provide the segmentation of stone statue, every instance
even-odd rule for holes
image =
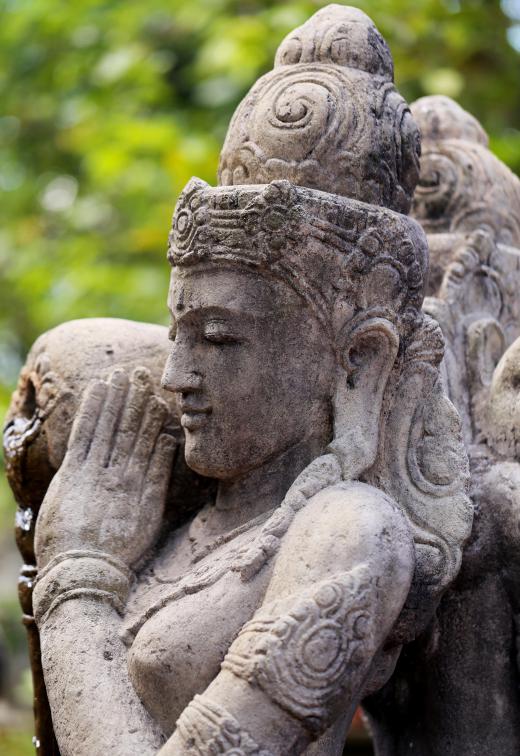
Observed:
[[[520,385],[520,181],[487,148],[487,137],[477,121],[447,97],[426,97],[411,106],[423,137],[421,174],[412,210],[427,232],[433,273],[424,309],[440,323],[447,344],[442,370],[450,397],[460,412],[471,468],[471,497],[475,504],[475,518],[471,537],[464,550],[461,571],[443,598],[433,620],[425,632],[402,653],[392,680],[364,705],[370,713],[378,754],[442,756],[453,753],[463,756],[513,756],[520,751],[519,633],[520,583],[520,489],[518,392]]]
[[[419,173],[420,135],[408,107],[394,88],[392,58],[385,42],[369,18],[357,9],[331,4],[282,41],[273,70],[259,80],[234,114],[221,157],[218,188],[192,178],[177,202],[169,241],[171,342],[160,389],[157,382],[166,345],[160,328],[118,321],[87,321],[65,324],[36,342],[11,409],[5,436],[11,479],[20,504],[19,529],[27,534],[27,560],[34,526],[33,608],[52,720],[61,755],[299,754],[340,756],[355,708],[387,684],[405,647],[427,630],[440,600],[459,573],[463,548],[472,528],[473,506],[467,494],[468,469],[459,416],[444,390],[441,375],[444,341],[438,323],[421,309],[428,275],[428,244],[419,223],[407,216]]]

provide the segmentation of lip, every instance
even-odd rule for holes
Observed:
[[[182,414],[180,420],[181,426],[187,430],[191,431],[200,429],[207,423],[208,417],[211,413],[211,407],[195,407],[186,403],[181,403],[180,408]]]

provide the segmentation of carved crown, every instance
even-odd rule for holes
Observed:
[[[278,49],[274,70],[258,81],[234,114],[221,155],[218,189],[194,179],[185,189],[177,205],[168,247],[171,264],[182,267],[206,260],[239,263],[258,268],[266,268],[289,283],[309,303],[330,334],[333,327],[335,307],[340,300],[353,317],[358,310],[380,307],[406,331],[415,323],[420,312],[427,269],[426,243],[420,227],[400,213],[407,212],[418,176],[419,133],[406,104],[393,86],[393,64],[388,46],[371,20],[361,10],[332,4],[316,13],[307,23],[287,36]]]
[[[331,336],[335,313],[339,309],[352,317],[360,310],[380,308],[405,331],[416,323],[422,304],[428,260],[426,239],[419,225],[413,220],[393,211],[326,193],[295,186],[284,180],[260,186],[220,187],[214,188],[197,179],[192,179],[178,200],[169,241],[169,260],[173,266],[188,266],[207,261],[238,264],[258,270],[265,269],[287,283],[305,299]]]

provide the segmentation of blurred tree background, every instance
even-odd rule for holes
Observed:
[[[116,316],[166,323],[165,301],[168,279],[165,257],[166,239],[176,196],[193,173],[214,184],[219,149],[231,114],[254,80],[271,66],[276,47],[285,34],[325,4],[321,1],[219,0],[0,0],[0,88],[2,93],[0,123],[0,411],[3,415],[27,350],[39,333],[67,319],[91,316]],[[492,149],[514,170],[520,174],[520,0],[359,0],[352,2],[372,16],[394,53],[397,86],[409,101],[431,92],[450,95],[478,117],[490,134]],[[24,645],[18,618],[11,540],[12,498],[2,476],[0,484],[0,623],[0,640],[15,660]],[[24,698],[16,663],[11,678],[10,697]]]

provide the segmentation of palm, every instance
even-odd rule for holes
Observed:
[[[173,438],[162,431],[168,413],[166,404],[152,394],[149,375],[145,369],[137,369],[129,380],[123,372],[115,371],[109,382],[95,381],[88,388],[73,426],[66,456],[45,497],[36,527],[36,551],[40,568],[57,554],[70,549],[85,548],[95,549],[114,555],[130,565],[136,562],[155,540],[160,525],[175,446]]]

